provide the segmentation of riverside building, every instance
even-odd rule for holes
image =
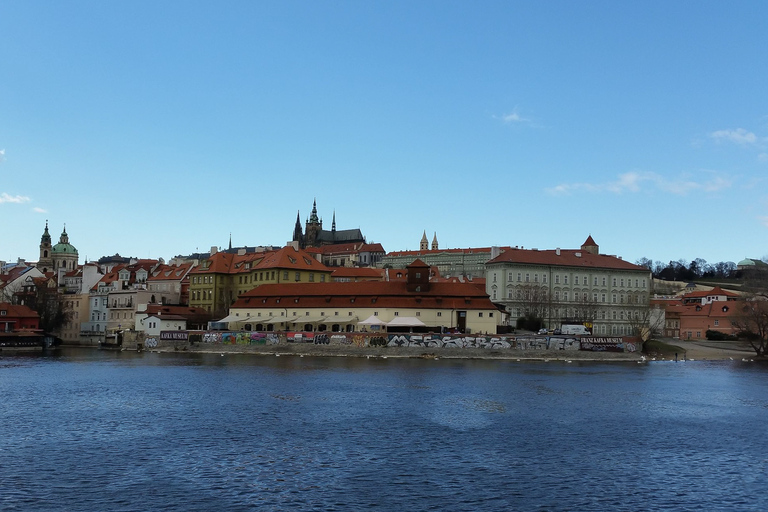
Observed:
[[[517,318],[528,316],[541,318],[548,327],[556,328],[565,323],[577,323],[586,325],[594,335],[631,335],[648,320],[651,274],[647,268],[630,263],[616,256],[600,254],[598,246],[590,235],[580,249],[530,250],[511,248],[487,262],[486,289],[491,299],[506,306],[513,324]]]

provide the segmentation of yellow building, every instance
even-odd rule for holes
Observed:
[[[237,297],[258,286],[270,284],[322,283],[329,282],[332,270],[321,263],[306,251],[289,246],[279,250],[256,253],[235,254],[224,252],[214,254],[190,272],[190,287],[189,298],[190,306],[202,308],[216,316],[223,317]]]
[[[228,323],[230,328],[260,331],[310,331],[349,332],[357,329],[360,323],[372,319],[381,325],[397,321],[407,330],[441,332],[453,330],[469,333],[497,333],[497,328],[503,321],[502,314],[490,300],[482,286],[467,282],[430,282],[428,265],[418,260],[407,268],[407,280],[387,281],[340,282],[264,285],[242,294],[229,310]]]

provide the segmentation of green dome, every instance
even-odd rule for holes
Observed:
[[[752,260],[747,258],[743,260],[738,263],[738,266],[755,266],[755,262]]]
[[[52,252],[56,254],[73,254],[77,255],[78,253],[77,249],[72,245],[68,243],[59,243],[52,247]]]

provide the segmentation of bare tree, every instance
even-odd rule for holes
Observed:
[[[652,335],[663,332],[664,322],[664,315],[660,314],[658,310],[651,308],[646,305],[645,307],[638,307],[628,311],[628,322],[633,336],[641,338],[643,342],[648,340]]]
[[[748,340],[758,356],[764,357],[768,355],[768,299],[764,296],[752,293],[746,300],[740,302],[739,308],[741,309],[740,313],[733,319],[734,325],[741,329],[743,333]]]
[[[542,286],[537,283],[526,283],[515,288],[513,303],[520,313],[518,316],[524,317],[529,320],[537,321],[540,325],[543,320],[549,318],[554,302],[553,298],[546,287]]]
[[[593,323],[597,317],[598,311],[598,302],[594,296],[590,297],[588,293],[584,292],[581,297],[574,301],[572,310],[573,314],[570,318],[576,323],[582,324]]]

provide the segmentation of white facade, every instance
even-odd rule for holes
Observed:
[[[145,332],[147,336],[159,336],[161,331],[167,331],[186,330],[187,323],[185,319],[176,317],[168,318],[166,316],[150,315],[136,320],[136,323],[135,327],[136,331],[141,331]]]
[[[564,323],[574,322],[587,324],[594,335],[630,335],[640,319],[647,319],[650,296],[651,274],[647,269],[627,263],[617,257],[570,250],[543,251],[515,249],[487,264],[486,290],[492,301],[503,304],[507,308],[511,324],[533,309],[549,328],[558,328]]]

